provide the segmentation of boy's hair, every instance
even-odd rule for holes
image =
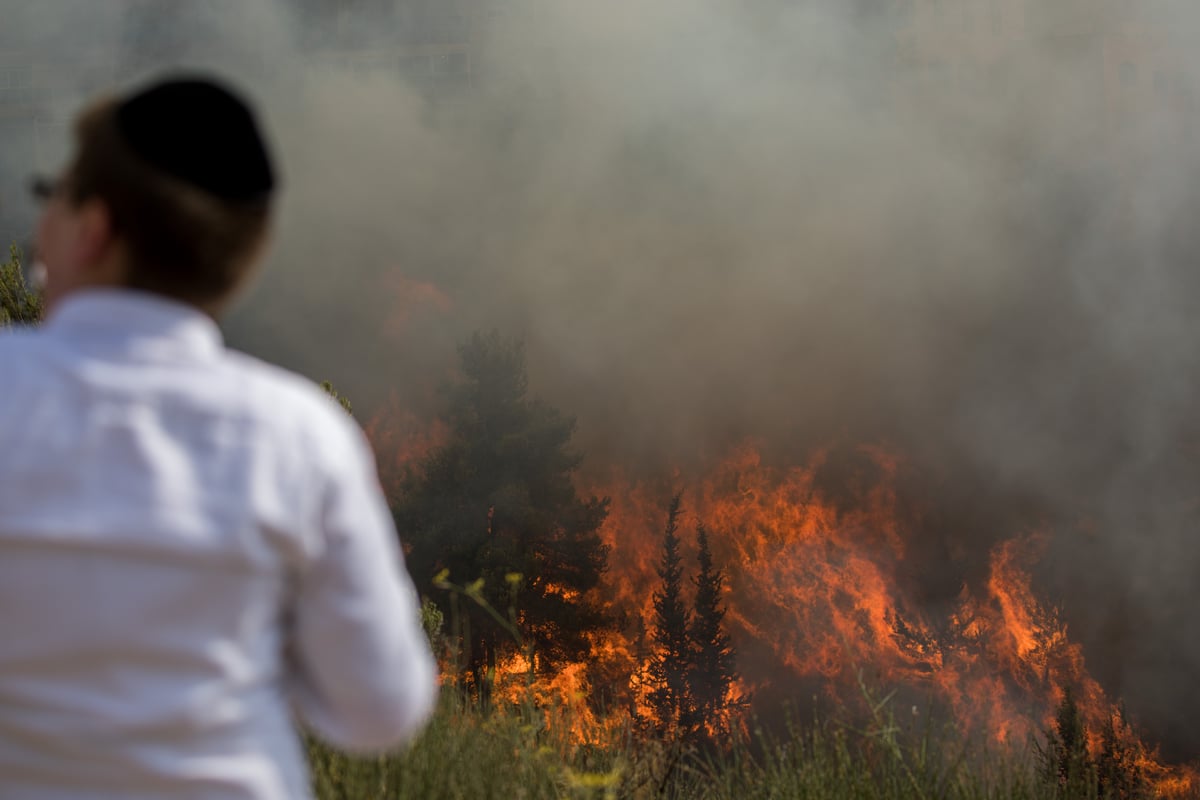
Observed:
[[[188,79],[163,82],[124,99],[101,99],[83,111],[75,125],[76,155],[66,174],[64,190],[73,204],[99,198],[107,206],[115,232],[128,248],[126,285],[203,307],[218,306],[231,295],[248,272],[266,236],[275,181],[267,151],[248,108],[224,88],[206,79]]]

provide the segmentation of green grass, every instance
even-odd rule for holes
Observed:
[[[1003,753],[985,752],[949,730],[902,730],[880,714],[866,728],[851,728],[827,721],[791,726],[780,734],[752,731],[726,750],[704,750],[663,743],[618,730],[606,741],[580,745],[544,725],[541,714],[526,707],[482,711],[447,695],[428,729],[406,752],[374,759],[351,759],[313,742],[310,747],[316,793],[320,800],[381,800],[459,798],[613,798],[683,800],[851,799],[944,800],[1025,800],[1090,798],[1095,790],[1060,791],[1038,780],[1032,748]]]
[[[436,715],[420,738],[405,752],[376,758],[349,758],[313,741],[308,744],[316,793],[320,800],[353,800],[470,798],[553,798],[573,796],[569,787],[582,773],[597,774],[610,771],[620,758],[620,746],[587,747],[573,746],[545,726],[539,713],[515,709],[486,712],[465,704],[446,692]]]

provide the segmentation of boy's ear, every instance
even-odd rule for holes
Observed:
[[[115,230],[110,210],[102,200],[94,198],[84,201],[77,212],[77,224],[75,242],[76,254],[80,263],[90,267],[100,265],[107,261],[107,257],[115,242]]]

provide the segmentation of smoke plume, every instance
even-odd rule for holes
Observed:
[[[74,52],[114,52],[113,79],[125,85],[168,64],[213,67],[237,78],[259,101],[283,162],[285,193],[270,263],[225,326],[233,344],[334,384],[368,415],[389,400],[423,414],[436,408],[431,389],[454,368],[454,344],[475,329],[495,328],[526,340],[534,392],[579,419],[579,443],[590,463],[621,463],[643,470],[700,469],[744,437],[757,437],[782,462],[829,443],[885,443],[906,455],[926,516],[932,573],[956,559],[983,564],[990,545],[1024,525],[1055,531],[1040,580],[1067,617],[1100,681],[1177,757],[1200,753],[1193,684],[1200,667],[1196,535],[1200,326],[1197,322],[1196,148],[1199,11],[1184,3],[1156,4],[1152,19],[1129,16],[1144,4],[992,3],[663,0],[352,3],[341,16],[280,1],[199,3],[155,17],[152,3],[7,2],[39,64],[70,64]],[[418,80],[385,54],[387,44],[422,35],[470,41],[469,56],[417,62]],[[951,598],[957,586],[928,574],[930,602]],[[349,39],[355,53],[326,46]]]

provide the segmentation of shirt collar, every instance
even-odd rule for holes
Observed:
[[[151,293],[120,288],[101,288],[76,291],[59,301],[44,323],[43,330],[50,336],[68,340],[73,346],[126,351],[145,355],[196,356],[212,356],[222,351],[224,346],[220,330],[212,318],[193,306]]]

